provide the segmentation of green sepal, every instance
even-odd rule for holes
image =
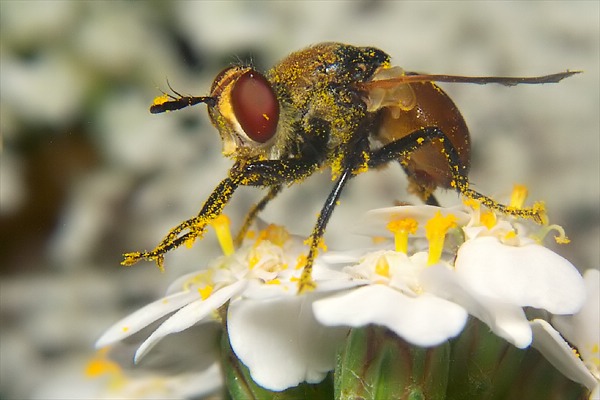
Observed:
[[[476,319],[471,318],[460,336],[451,341],[451,357],[447,400],[472,400],[481,399],[492,400],[517,399],[580,399],[586,391],[583,387],[569,380],[559,372],[534,348],[519,349],[491,332],[488,326]]]
[[[343,348],[339,353],[335,373],[335,399],[374,399],[440,400],[445,398],[447,382],[449,358],[449,347],[448,342],[433,348],[423,348],[411,345],[386,328],[371,325],[366,327],[352,329]]]

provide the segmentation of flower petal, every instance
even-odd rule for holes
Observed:
[[[600,343],[600,271],[591,269],[585,272],[584,277],[586,288],[586,301],[580,312],[575,315],[557,316],[553,317],[552,322],[564,337],[577,347],[581,355],[585,361],[598,360],[600,357],[599,351]],[[600,362],[596,362],[597,366]]]
[[[554,328],[546,321],[539,319],[534,319],[531,323],[534,335],[533,347],[540,351],[549,362],[564,375],[568,378],[583,385],[592,391],[598,384],[598,382],[570,346]]]
[[[316,301],[313,305],[313,310],[318,321],[326,325],[335,326],[340,325],[358,327],[370,324],[377,324],[387,327],[406,340],[416,345],[423,346],[434,346],[460,333],[466,322],[467,314],[463,308],[446,300],[427,294],[416,297],[409,297],[384,285],[369,285],[342,294]]]
[[[252,377],[256,383],[270,390],[281,391],[305,381],[315,383],[322,381],[328,372],[334,368],[337,346],[346,334],[348,329],[337,329],[323,327],[315,321],[310,304],[315,294],[264,300],[252,300],[248,299],[232,302],[229,307],[227,324],[229,337],[232,348],[237,356],[249,369]]]
[[[113,325],[96,341],[96,348],[101,348],[112,343],[119,341],[139,331],[158,319],[196,300],[201,296],[196,292],[188,291],[174,294],[153,302],[136,311]]]
[[[575,267],[568,261],[545,247],[533,244],[524,246],[510,246],[502,244],[498,239],[491,237],[480,237],[464,243],[458,251],[455,265],[457,271],[472,290],[493,298],[517,305],[543,308],[555,314],[577,313],[584,301],[585,296],[583,279]]]
[[[232,297],[241,291],[246,285],[247,281],[238,281],[215,292],[204,300],[197,300],[182,308],[170,317],[153,332],[142,344],[137,351],[134,358],[134,362],[138,362],[159,340],[169,334],[179,332],[192,326],[203,319],[222,305]]]
[[[420,275],[420,280],[424,290],[438,296],[454,302],[465,308],[469,313],[488,325],[493,332],[519,348],[525,348],[531,344],[532,334],[528,321],[521,307],[473,291],[461,281],[461,276],[442,266],[433,266],[424,270]]]

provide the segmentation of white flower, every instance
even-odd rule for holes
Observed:
[[[565,316],[556,316],[551,320],[554,327],[544,320],[534,320],[532,323],[535,333],[533,346],[537,348],[557,369],[570,379],[585,385],[592,393],[590,399],[600,399],[600,272],[596,270],[587,270],[584,275],[586,290],[586,300],[584,305],[577,314]],[[571,347],[575,347],[576,351]]]
[[[438,272],[448,269],[446,265],[427,266],[427,253],[418,253],[409,258],[406,254],[390,251],[378,251],[367,255],[355,265],[349,266],[344,269],[360,286],[317,301],[313,305],[313,310],[318,321],[325,325],[358,327],[373,324],[385,326],[407,341],[420,346],[434,346],[460,333],[464,327],[468,315],[462,307],[439,296],[435,290],[429,290],[427,279],[423,279],[423,274],[430,274],[429,270]]]
[[[369,212],[372,219],[367,221],[369,233],[381,236],[384,227],[392,231],[397,252],[375,252],[354,260],[353,265],[343,269],[360,286],[315,302],[313,307],[317,319],[325,325],[362,326],[372,323],[386,326],[411,343],[422,346],[432,346],[458,334],[464,325],[467,313],[483,321],[497,334],[520,348],[530,346],[532,338],[532,331],[522,307],[542,308],[556,314],[575,313],[583,304],[583,282],[579,273],[568,261],[528,237],[524,227],[514,224],[507,218],[490,213],[482,213],[478,206],[468,209],[443,209],[427,206],[405,206]],[[459,227],[464,241],[455,253],[445,251],[444,238],[449,231],[455,236]],[[409,257],[407,239],[416,237],[420,241],[425,235],[429,243],[428,254],[420,251]],[[336,257],[347,263],[354,254]],[[380,229],[373,228],[374,221],[380,224]],[[336,256],[324,255],[331,262]],[[422,249],[422,244],[411,248]]]
[[[346,334],[347,329],[334,329],[320,325],[315,321],[311,311],[311,303],[327,291],[345,287],[349,284],[344,275],[328,269],[317,260],[314,266],[313,277],[318,284],[317,290],[303,295],[297,295],[297,283],[300,277],[307,247],[301,239],[291,236],[282,228],[271,225],[260,232],[257,239],[244,245],[236,252],[218,259],[205,270],[179,278],[171,287],[167,296],[148,305],[115,324],[96,342],[99,348],[127,337],[164,317],[168,316],[141,345],[134,356],[137,363],[164,336],[185,330],[197,324],[210,324],[219,319],[216,314],[218,309],[229,302],[227,317],[227,330],[232,348],[240,360],[248,367],[255,382],[270,390],[283,390],[305,381],[312,383],[320,382],[334,366],[336,346]]]

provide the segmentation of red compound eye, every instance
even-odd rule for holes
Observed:
[[[279,115],[279,105],[276,97],[270,84],[264,76],[254,70],[250,70],[238,78],[231,92],[231,98],[233,110],[236,117],[242,128],[249,138],[257,142],[263,143],[272,138],[276,131]]]

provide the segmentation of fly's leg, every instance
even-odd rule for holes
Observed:
[[[255,186],[272,187],[271,192],[275,193],[265,201],[263,207],[277,192],[273,188],[288,182],[292,182],[312,174],[318,167],[318,160],[308,159],[286,159],[282,160],[247,161],[236,163],[229,172],[229,177],[225,178],[213,191],[196,217],[186,220],[171,230],[153,251],[125,253],[122,265],[132,265],[141,260],[155,261],[160,270],[164,269],[164,254],[186,243],[191,243],[203,235],[207,224],[219,216],[232,197],[234,192],[240,185],[247,186]],[[256,209],[255,215],[261,209]]]
[[[345,185],[352,176],[352,168],[345,168],[337,180],[333,189],[330,193],[320,213],[316,224],[309,238],[310,242],[309,252],[306,259],[299,283],[299,293],[315,289],[315,284],[312,278],[312,269],[314,261],[318,253],[318,248],[321,243],[325,230],[327,224],[338,201],[342,191]]]
[[[149,261],[155,261],[160,270],[164,270],[164,254],[171,250],[176,248],[185,243],[191,243],[197,238],[202,236],[208,223],[219,216],[222,212],[225,206],[229,201],[238,185],[235,181],[228,177],[223,180],[213,191],[196,217],[186,220],[170,231],[155,249],[149,252],[136,252],[126,253],[123,255],[124,259],[121,264],[127,266],[132,265],[143,259]],[[187,233],[180,235],[187,230]]]
[[[536,204],[530,208],[522,208],[503,205],[488,197],[470,188],[468,178],[466,174],[465,169],[460,163],[458,152],[451,142],[440,129],[433,127],[428,127],[416,131],[402,138],[387,144],[371,152],[371,156],[369,162],[369,167],[375,168],[391,161],[405,158],[410,156],[412,152],[427,144],[438,140],[443,146],[443,153],[447,160],[453,178],[450,184],[453,188],[464,196],[471,199],[478,201],[486,207],[500,212],[505,214],[527,219],[531,219],[540,224],[546,221],[545,211],[542,204]]]
[[[251,208],[246,217],[242,226],[235,237],[234,242],[235,247],[239,247],[242,243],[248,231],[250,226],[258,215],[258,213],[262,211],[270,201],[274,199],[281,190],[283,185],[277,185],[275,186],[271,186],[268,193],[256,204]]]

